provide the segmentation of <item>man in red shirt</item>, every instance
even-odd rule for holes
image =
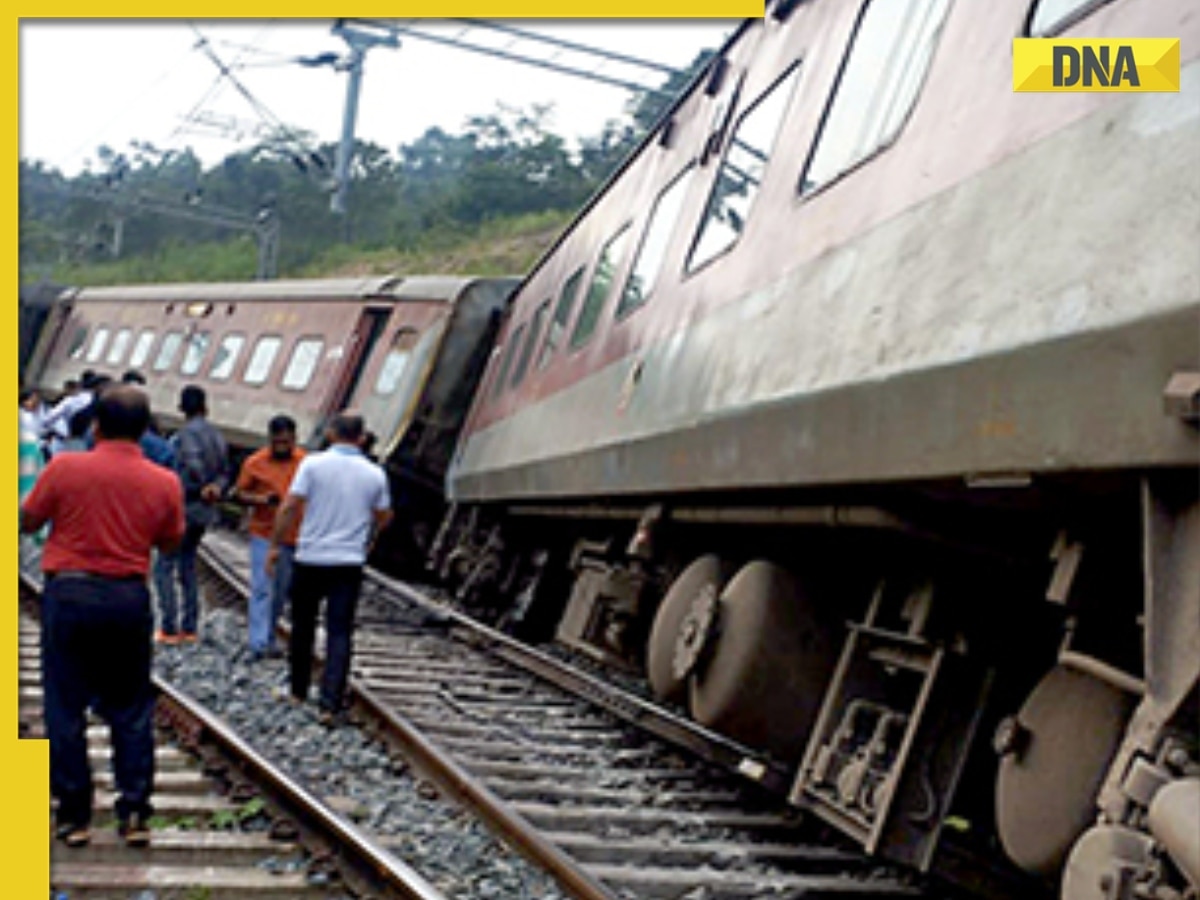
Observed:
[[[86,736],[86,712],[91,706],[109,722],[120,832],[131,846],[149,842],[148,821],[154,774],[153,694],[150,682],[153,612],[146,582],[152,546],[167,553],[177,547],[184,533],[183,498],[178,476],[145,459],[137,442],[150,420],[147,395],[133,386],[108,387],[96,400],[95,447],[91,452],[56,456],[41,474],[21,509],[21,531],[34,532],[47,523],[52,527],[41,558],[45,580],[42,620],[43,700],[50,755],[51,792],[58,801],[56,834],[71,847],[87,844],[94,792]]]
[[[279,654],[274,645],[275,628],[290,589],[292,562],[299,524],[283,535],[273,575],[267,572],[267,558],[277,511],[290,486],[305,452],[296,446],[296,423],[288,415],[278,415],[268,423],[269,444],[248,457],[241,468],[233,494],[234,499],[252,508],[248,529],[250,534],[251,587],[248,613],[249,646],[253,658],[258,659]]]

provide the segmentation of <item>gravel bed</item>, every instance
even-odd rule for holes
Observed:
[[[392,759],[381,744],[348,723],[329,728],[318,724],[315,700],[300,707],[286,701],[287,667],[285,659],[252,661],[246,647],[245,617],[226,608],[205,614],[201,641],[196,645],[155,648],[155,671],[224,719],[265,756],[319,797],[332,799],[332,805],[373,835],[397,846],[392,851],[449,897],[470,900],[565,899],[554,881],[497,840],[468,813],[438,798],[435,787],[414,777],[403,762]]]

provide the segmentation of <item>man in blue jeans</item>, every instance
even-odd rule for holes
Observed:
[[[42,628],[43,699],[50,750],[51,792],[58,802],[56,835],[70,847],[88,844],[94,791],[86,733],[89,706],[107,720],[111,731],[119,829],[128,845],[143,846],[151,840],[148,825],[154,773],[153,692],[150,679],[153,614],[146,579],[151,548],[172,551],[184,532],[183,504],[176,475],[143,458],[137,442],[150,417],[146,395],[132,386],[105,389],[96,400],[96,447],[90,452],[56,456],[41,474],[21,509],[21,530],[29,534],[51,524],[42,559],[45,582]]]
[[[200,386],[188,385],[181,390],[179,408],[187,420],[172,439],[176,450],[176,467],[184,491],[186,531],[178,553],[160,554],[155,565],[154,579],[159,601],[160,626],[155,640],[164,644],[192,643],[197,639],[199,597],[195,566],[198,549],[205,531],[217,521],[218,513],[215,504],[230,484],[226,442],[218,430],[207,419],[206,393]],[[182,592],[182,618],[178,610],[175,585],[176,575]]]
[[[248,639],[251,655],[256,660],[275,655],[275,629],[289,592],[296,535],[295,527],[280,542],[273,575],[267,574],[267,560],[276,515],[305,454],[296,444],[296,422],[287,415],[276,415],[268,424],[268,445],[258,450],[244,461],[231,496],[235,500],[246,505],[251,511],[249,522],[251,577],[248,617]]]
[[[366,431],[361,416],[344,411],[333,418],[328,430],[329,450],[304,457],[275,520],[268,565],[273,569],[279,555],[279,545],[298,519],[300,523],[291,590],[290,690],[292,698],[303,703],[309,692],[317,617],[323,599],[325,603],[326,652],[320,689],[320,721],[331,725],[342,708],[352,653],[352,632],[366,558],[375,540],[392,518],[388,481],[382,469],[364,456],[360,448]]]

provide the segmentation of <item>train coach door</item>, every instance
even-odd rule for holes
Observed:
[[[375,342],[385,327],[392,311],[392,306],[364,307],[354,329],[347,341],[342,364],[334,389],[329,394],[328,405],[324,412],[327,417],[346,407],[354,395]]]

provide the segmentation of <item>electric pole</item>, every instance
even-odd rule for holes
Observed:
[[[399,42],[394,29],[378,30],[364,30],[348,26],[342,19],[333,26],[333,33],[343,38],[349,47],[349,55],[338,65],[347,71],[348,77],[342,129],[334,170],[334,190],[331,200],[331,211],[338,214],[344,214],[346,210],[346,199],[350,176],[350,162],[353,150],[355,128],[364,61],[367,51],[376,46],[399,47]]]

